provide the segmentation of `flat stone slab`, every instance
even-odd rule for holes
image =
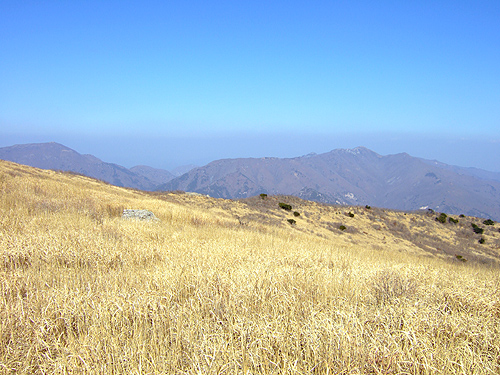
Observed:
[[[131,219],[147,221],[159,221],[159,220],[152,212],[147,210],[133,209],[124,209],[122,216],[122,218],[127,219]]]

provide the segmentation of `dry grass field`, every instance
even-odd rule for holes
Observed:
[[[482,218],[456,217],[458,223],[436,221],[437,213],[405,213],[375,208],[326,206],[289,197],[256,197],[235,202],[182,193],[154,194],[120,188],[77,175],[36,169],[0,160],[0,373],[11,374],[464,374],[500,374],[500,224],[485,225]],[[124,208],[150,209],[161,221],[149,222],[121,219]],[[482,235],[472,231],[472,222],[485,230]],[[291,212],[279,207],[279,203],[291,204]]]

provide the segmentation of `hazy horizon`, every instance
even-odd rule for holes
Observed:
[[[382,155],[406,152],[413,156],[500,173],[500,3],[491,1],[420,3],[381,1],[302,2],[298,1],[237,3],[222,1],[215,4],[196,1],[182,3],[95,1],[78,2],[22,2],[6,0],[0,3],[0,128],[0,147],[23,143],[59,142],[83,154],[92,154],[103,160],[129,167],[141,164],[170,170],[186,164],[204,165],[216,159],[247,157],[297,157],[311,152],[322,153],[338,148],[366,147]]]

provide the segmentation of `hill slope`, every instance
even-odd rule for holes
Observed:
[[[343,373],[498,373],[500,352],[499,224],[487,225],[477,218],[463,217],[456,223],[435,221],[436,213],[409,213],[357,207],[335,207],[284,196],[255,197],[235,202],[190,194],[156,194],[115,187],[87,177],[0,161],[0,362],[5,372],[16,373]],[[157,223],[121,219],[123,208],[149,209],[160,219]],[[484,229],[483,235],[472,231],[471,222]],[[292,205],[292,211],[281,209],[279,203]]]
[[[405,154],[382,156],[362,147],[349,150],[334,150],[328,153],[288,159],[271,158],[253,159],[230,159],[215,161],[204,167],[197,168],[159,187],[158,190],[179,190],[190,191],[222,198],[243,198],[257,195],[261,193],[294,195],[302,198],[326,203],[356,205],[369,205],[405,210],[413,210],[425,207],[454,214],[462,213],[475,216],[485,216],[500,219],[500,182],[481,179],[444,168],[440,165],[433,165]]]

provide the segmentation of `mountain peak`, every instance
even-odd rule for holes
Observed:
[[[358,147],[347,149],[341,148],[332,150],[331,153],[340,154],[363,155],[370,155],[381,156],[379,155],[373,151],[363,146],[358,146]]]

